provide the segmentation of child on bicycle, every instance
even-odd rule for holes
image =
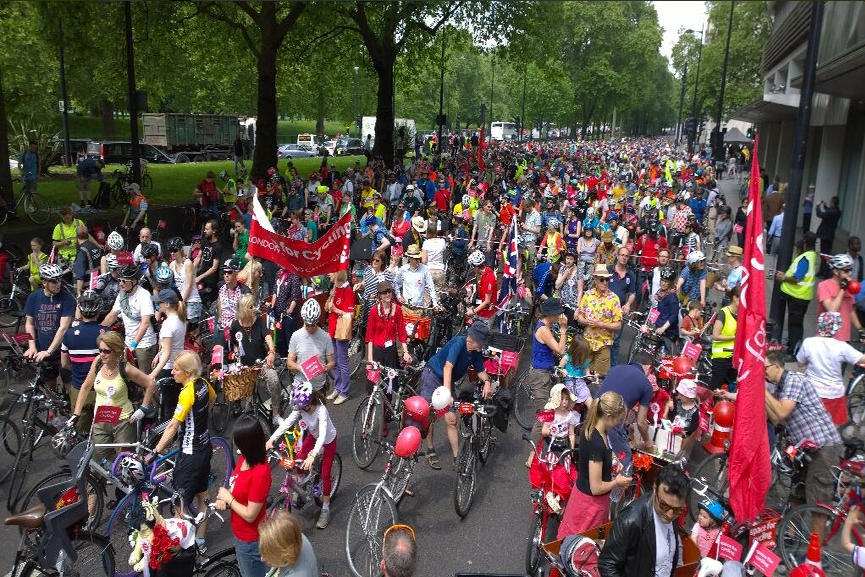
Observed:
[[[687,315],[683,317],[679,327],[679,333],[682,338],[687,338],[693,340],[698,340],[704,329],[704,321],[702,315],[703,307],[699,300],[693,300],[689,302]]]
[[[702,557],[707,557],[716,541],[720,532],[720,526],[723,521],[724,513],[722,506],[716,501],[712,499],[706,498],[699,503],[699,514],[697,520],[692,529],[690,536],[691,540],[696,544]]]
[[[580,423],[581,417],[578,411],[574,410],[574,398],[564,383],[558,383],[552,387],[549,399],[544,408],[547,411],[554,411],[553,421],[542,424],[541,435],[549,440],[548,450],[558,451],[568,448],[572,449],[576,448],[576,428]],[[565,438],[569,444],[565,445]]]
[[[565,384],[577,404],[585,404],[586,409],[591,408],[592,397],[584,378],[587,374],[590,363],[589,357],[591,350],[589,344],[582,335],[574,335],[568,348],[558,366],[566,371],[567,377]]]
[[[32,292],[40,288],[42,279],[39,275],[39,267],[43,264],[47,263],[48,259],[48,255],[42,252],[44,243],[40,237],[34,237],[30,242],[31,252],[27,257],[27,262],[23,265],[18,267],[17,271],[22,272],[29,269],[30,276],[29,280]]]
[[[323,454],[321,466],[322,493],[322,509],[316,527],[323,530],[328,526],[330,515],[330,500],[332,484],[331,470],[337,447],[337,432],[325,405],[326,399],[323,390],[314,390],[309,382],[300,382],[293,385],[291,395],[292,412],[279,426],[266,443],[266,449],[272,449],[276,440],[300,421],[300,428],[304,433],[300,448],[297,452],[297,458],[302,459],[301,470],[309,471],[318,455]]]

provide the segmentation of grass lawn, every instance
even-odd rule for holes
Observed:
[[[70,138],[89,138],[97,140],[102,138],[102,129],[100,117],[73,115],[69,116]],[[279,120],[277,130],[277,139],[280,144],[289,143],[295,143],[297,135],[301,133],[315,133],[316,120]],[[128,118],[117,118],[114,123],[115,133],[113,139],[128,140],[130,136],[130,123]],[[353,122],[349,121],[325,120],[325,135],[331,137],[338,132],[343,133],[350,123],[353,127]],[[58,114],[53,124],[53,129],[60,132],[62,128],[61,119]],[[143,127],[139,121],[139,134],[143,136]]]
[[[196,184],[205,177],[208,170],[212,170],[218,174],[222,169],[233,172],[233,161],[210,162],[175,164],[150,164],[147,169],[153,180],[153,191],[148,197],[148,202],[152,208],[171,206],[185,206],[194,202],[193,191]],[[55,210],[66,204],[79,202],[74,172],[74,168],[52,167],[51,172],[53,176],[50,180],[42,178],[38,186],[38,192],[49,201]],[[321,157],[292,160],[302,178],[308,177],[309,173],[320,168]],[[359,161],[365,166],[365,158],[361,156],[344,156],[329,159],[341,171]],[[15,221],[10,221],[2,228],[9,231],[32,229],[34,225],[25,219],[20,219]],[[124,165],[107,165],[103,171],[106,182],[114,183],[113,172],[116,169],[126,170]],[[278,165],[281,174],[285,174],[288,160],[280,160]],[[101,213],[107,216],[122,215],[123,210]],[[91,197],[95,194],[98,184],[94,181],[91,185]],[[20,183],[15,183],[16,198],[20,191]],[[251,168],[251,161],[247,161],[247,168]]]

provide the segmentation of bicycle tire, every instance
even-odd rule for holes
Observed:
[[[107,577],[115,577],[116,559],[113,549],[104,536],[83,530],[71,533],[70,538],[73,548],[79,555],[73,567],[66,567],[67,574],[71,573],[93,577],[99,577],[103,575]],[[52,576],[61,574],[55,567],[41,568],[37,562],[27,562],[18,577],[29,577],[33,575],[43,575]],[[92,559],[85,554],[87,549],[91,549],[98,557],[89,568],[84,568],[82,559]]]
[[[528,381],[528,377],[530,369],[525,369],[517,378],[514,390],[514,416],[518,424],[525,430],[531,430],[534,424],[536,413],[534,403],[534,396],[532,392]]]
[[[372,396],[367,396],[360,404],[356,410],[353,420],[352,431],[352,457],[357,466],[361,469],[367,469],[375,460],[380,450],[380,445],[374,441],[381,439],[381,424],[382,412]]]
[[[492,423],[490,419],[486,418],[480,418],[480,430],[477,441],[479,444],[478,457],[482,465],[486,464],[489,458],[493,443]]]
[[[826,575],[839,576],[862,576],[862,570],[853,566],[851,557],[841,545],[841,527],[836,525],[837,516],[833,510],[825,506],[817,505],[802,505],[787,512],[778,524],[776,535],[776,544],[782,561],[789,567],[794,567],[806,558],[812,532],[812,516],[815,512],[826,516],[824,537],[821,547],[821,555],[822,567]],[[862,545],[862,535],[859,529],[855,527],[851,538]]]
[[[210,411],[211,425],[215,433],[220,436],[224,434],[228,427],[230,419],[230,406],[229,402],[225,400],[224,393],[221,388],[216,394],[216,399],[213,406]]]
[[[111,202],[113,207],[124,206],[128,199],[128,195],[124,189],[123,183],[119,180],[112,186],[111,193]]]
[[[0,445],[0,484],[5,483],[8,479],[12,472],[12,466],[21,446],[22,442],[21,434],[16,424],[5,415],[0,415],[0,439],[2,439],[2,445]]]
[[[342,460],[340,454],[336,453],[332,464],[331,473],[331,489],[329,497],[332,501],[338,490],[342,476]],[[323,487],[320,472],[313,491],[313,498],[316,504],[321,508],[323,501]]]
[[[228,488],[230,480],[234,467],[234,461],[230,446],[226,440],[220,437],[211,437],[211,444],[213,451],[211,459],[211,471],[208,485],[212,492],[211,498],[216,498],[216,488],[221,487]]]
[[[365,351],[364,335],[359,334],[360,328],[358,328],[358,333],[353,336],[348,346],[348,365],[350,378],[353,378],[358,373],[364,357]]]
[[[526,551],[525,566],[527,575],[535,575],[539,567],[541,560],[541,549],[544,539],[544,526],[542,516],[540,511],[534,511],[529,527],[528,541]]]
[[[129,533],[140,528],[143,515],[143,509],[137,499],[139,495],[136,490],[123,497],[114,509],[109,519],[103,534],[113,547],[115,555],[120,560],[115,563],[115,577],[135,577],[138,575],[128,561],[133,548],[129,541]]]
[[[236,562],[234,563],[227,561],[222,561],[217,563],[212,567],[208,569],[204,576],[205,577],[243,577]]]
[[[29,465],[31,461],[31,450],[33,443],[33,432],[32,427],[26,431],[22,438],[20,451],[16,454],[11,473],[10,482],[7,495],[7,509],[10,511],[18,511],[15,507],[20,496],[21,491],[29,469]]]
[[[93,513],[88,520],[85,529],[90,530],[95,530],[101,525],[104,509],[104,497],[105,493],[104,486],[99,478],[95,476],[92,472],[88,472],[87,476],[88,496],[93,495],[96,501]],[[42,488],[57,484],[64,481],[72,481],[72,476],[68,469],[50,474],[32,486],[21,501],[20,511],[25,511],[39,502],[37,494]]]
[[[279,511],[284,509],[291,512],[290,499],[287,499],[286,495],[280,492],[267,508],[267,517],[269,518]]]
[[[849,420],[858,426],[865,424],[865,373],[861,373],[851,379],[847,392],[847,400]]]
[[[398,513],[396,504],[389,494],[377,485],[367,485],[358,492],[349,512],[345,535],[345,551],[350,570],[354,577],[369,577],[379,575],[383,536],[386,529],[398,522]]]
[[[472,507],[476,486],[477,468],[477,464],[472,438],[465,438],[459,449],[457,460],[457,472],[455,480],[453,496],[455,511],[460,518],[464,518],[468,513]]]
[[[394,466],[393,465],[385,484],[395,502],[399,504],[404,496],[414,469],[415,460],[412,456],[408,458],[399,458]]]
[[[0,327],[5,328],[11,328],[16,326],[21,321],[20,317],[14,315],[14,313],[22,313],[24,306],[20,299],[14,298],[10,294],[0,296]]]
[[[726,496],[729,490],[729,484],[728,453],[717,453],[711,455],[701,463],[699,467],[695,470],[692,476],[695,479],[703,479],[714,491]],[[693,490],[689,492],[689,516],[692,522],[696,522],[699,510],[699,504],[703,497],[699,496]]]
[[[628,359],[627,363],[631,364],[638,351],[641,350],[642,336],[642,332],[638,331],[631,343],[628,354]]]
[[[19,264],[23,264],[27,259],[27,252],[23,251],[20,246],[13,242],[10,242],[4,239],[2,243],[2,252],[8,253],[11,260]],[[3,220],[0,224],[5,224]]]
[[[44,197],[37,193],[32,193],[24,197],[23,203],[24,212],[34,224],[42,225],[48,222],[52,212],[51,205]]]
[[[153,187],[153,182],[152,177],[148,174],[143,174],[141,177],[141,184],[142,194],[145,196],[149,196],[152,191]]]

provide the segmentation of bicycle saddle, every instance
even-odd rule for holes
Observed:
[[[28,529],[36,529],[44,526],[44,518],[47,510],[45,504],[39,503],[22,512],[22,513],[6,518],[4,524],[8,526],[19,526]]]

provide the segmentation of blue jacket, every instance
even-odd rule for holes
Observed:
[[[96,165],[96,159],[92,158],[85,158],[77,165],[77,174],[82,177],[87,178],[91,178],[96,177],[101,182],[103,179],[102,169]]]
[[[664,334],[667,336],[678,336],[678,320],[679,302],[675,292],[672,292],[659,302],[657,307],[659,314],[655,324],[656,327],[660,327],[670,321],[670,325]]]

